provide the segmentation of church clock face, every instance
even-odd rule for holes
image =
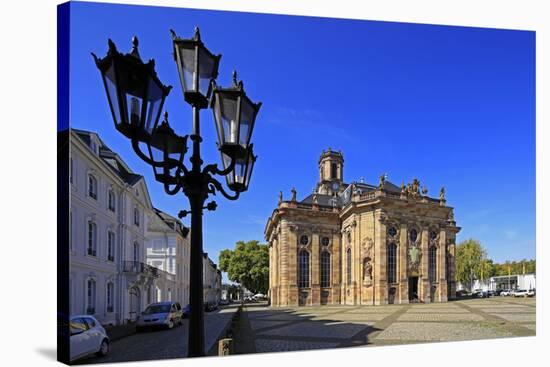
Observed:
[[[332,184],[332,190],[334,191],[338,191],[339,187],[339,184],[335,182],[335,183]]]

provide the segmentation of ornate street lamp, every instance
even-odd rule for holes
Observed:
[[[113,119],[117,130],[127,137],[144,141],[150,135],[157,125],[164,102],[172,87],[163,85],[158,78],[154,69],[154,59],[145,64],[141,59],[138,50],[138,41],[135,36],[132,41],[133,45],[131,52],[124,55],[118,52],[114,43],[109,39],[109,50],[105,58],[99,59],[92,53],[97,66],[101,72],[104,85]]]
[[[184,97],[187,102],[200,108],[206,108],[208,105],[208,100],[210,92],[211,81],[217,78],[219,63],[221,55],[213,55],[204,45],[201,40],[199,29],[196,26],[194,37],[190,39],[183,39],[177,36],[173,30],[170,30],[173,40],[173,54],[178,70],[181,85],[184,92]]]
[[[96,64],[101,73],[109,104],[116,129],[131,140],[133,148],[138,156],[153,167],[155,179],[163,184],[165,192],[173,196],[181,190],[189,199],[190,209],[179,212],[180,219],[191,213],[190,252],[190,315],[188,345],[188,356],[204,356],[202,215],[204,209],[215,210],[217,205],[214,200],[205,205],[208,196],[220,193],[229,200],[235,200],[248,189],[254,164],[257,158],[253,152],[253,146],[250,142],[255,120],[261,104],[253,104],[244,92],[242,82],[236,83],[236,74],[231,88],[218,88],[214,81],[217,76],[220,57],[213,55],[202,43],[197,27],[193,39],[181,39],[171,30],[174,54],[185,101],[191,105],[193,110],[192,135],[178,136],[169,125],[167,112],[159,126],[160,112],[171,87],[164,86],[159,80],[154,69],[154,61],[142,62],[137,49],[138,43],[137,38],[133,38],[133,48],[129,54],[123,55],[118,52],[113,42],[109,39],[109,50],[106,58],[100,59],[93,54]],[[209,107],[213,107],[218,133],[218,146],[222,159],[222,170],[215,164],[203,165],[200,153],[200,110]],[[192,142],[191,169],[187,168],[184,162],[188,137]],[[214,175],[225,176],[229,191],[216,179]],[[147,149],[144,153],[143,144]]]

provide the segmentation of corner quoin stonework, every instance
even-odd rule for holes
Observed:
[[[383,175],[377,185],[361,182],[343,183],[343,153],[330,150],[322,152],[319,162],[319,181],[314,192],[299,202],[296,198],[296,192],[293,188],[290,200],[285,200],[280,192],[278,205],[266,223],[265,236],[269,244],[269,294],[272,306],[306,306],[330,304],[361,305],[404,304],[411,302],[445,302],[455,295],[455,240],[460,228],[456,226],[452,207],[446,206],[445,191],[442,187],[437,198],[431,198],[417,179],[406,185],[396,186]]]

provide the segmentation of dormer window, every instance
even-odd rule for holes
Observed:
[[[88,177],[88,196],[94,199],[95,200],[97,200],[97,180],[93,175],[89,174]]]
[[[134,208],[134,224],[137,226],[141,225],[140,224],[140,215],[139,210],[138,208]]]

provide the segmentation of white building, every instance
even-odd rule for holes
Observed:
[[[203,293],[204,303],[219,303],[221,296],[221,271],[218,269],[216,264],[209,258],[207,253],[203,253]]]
[[[536,289],[536,274],[514,274],[516,275],[495,276],[483,281],[478,280],[474,280],[471,290],[475,290],[480,289],[484,291],[492,290],[519,289],[531,290]],[[469,286],[458,282],[457,286],[457,290],[469,290]]]
[[[107,147],[96,133],[72,129],[70,135],[70,250],[70,314],[91,314],[104,324],[120,324],[134,319],[147,304],[146,291],[158,275],[158,271],[146,264],[146,230],[148,217],[155,216],[144,178],[140,175],[133,173],[118,155]]]
[[[147,232],[147,263],[152,266],[161,270],[160,275],[155,281],[154,290],[155,298],[151,301],[176,301],[185,307],[189,302],[189,256],[190,252],[189,233],[189,229],[184,226],[181,221],[158,209],[154,208],[154,214],[148,223]]]

